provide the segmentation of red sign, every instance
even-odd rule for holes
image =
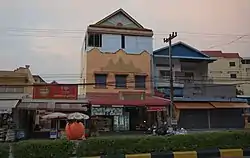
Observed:
[[[166,107],[162,106],[151,106],[147,108],[147,111],[166,111]]]
[[[34,86],[33,91],[33,99],[77,99],[78,95],[78,86],[76,85],[68,85],[52,84],[48,84],[50,85],[42,86]]]

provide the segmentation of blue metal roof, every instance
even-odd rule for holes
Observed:
[[[202,60],[214,61],[217,59],[213,59],[208,56],[197,49],[190,46],[189,45],[182,42],[178,42],[172,45],[172,57],[178,59],[185,59]],[[168,53],[169,47],[170,46],[165,46],[167,47],[163,47],[154,51],[153,52],[153,56],[156,57],[168,57],[169,55],[169,51]]]

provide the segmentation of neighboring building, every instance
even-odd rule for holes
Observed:
[[[107,127],[103,127],[99,126],[100,130],[106,131],[113,130],[136,130],[145,119],[147,120],[147,116],[141,114],[146,112],[146,105],[150,111],[151,106],[159,106],[163,108],[168,105],[169,101],[166,99],[157,98],[152,96],[151,62],[151,55],[153,48],[153,31],[145,28],[129,15],[121,8],[110,15],[96,23],[88,26],[85,41],[85,47],[83,50],[82,79],[87,85],[83,87],[83,92],[93,105],[92,110],[92,116],[101,116],[96,119],[101,125],[102,122],[107,123]],[[139,105],[143,111],[138,112]],[[114,121],[114,125],[108,124]]]
[[[216,59],[216,61],[212,63],[209,64],[208,71],[208,77],[212,79],[214,83],[227,84],[233,84],[237,85],[237,90],[238,95],[243,95],[243,89],[244,75],[242,69],[242,65],[241,61],[242,59],[239,54],[240,53],[225,53],[221,51],[201,51],[206,54],[212,58]]]
[[[32,94],[32,89],[33,89],[31,85],[34,83],[34,80],[31,73],[29,69],[29,65],[24,66],[26,67],[20,67],[16,69],[13,71],[0,71],[0,114],[1,118],[9,118],[13,119],[16,124],[17,128],[19,125],[19,113],[17,109],[16,108],[23,98],[25,98]],[[4,128],[9,125],[3,123],[3,124],[0,125],[0,128]],[[5,117],[2,116],[5,115]]]
[[[174,92],[176,97],[183,97],[184,89],[185,84],[190,85],[208,84],[212,82],[208,78],[207,74],[208,70],[208,63],[215,61],[208,56],[202,53],[198,50],[182,42],[179,42],[172,45],[173,69],[174,87],[175,88]],[[154,59],[154,71],[155,87],[160,91],[166,93],[167,96],[169,96],[170,86],[169,82],[170,76],[169,60],[168,51],[168,47],[165,47],[158,49],[153,52]]]
[[[0,93],[25,93],[32,94],[32,86],[28,86],[28,85],[32,85],[35,82],[33,77],[30,71],[29,66],[29,65],[24,66],[26,67],[20,67],[13,71],[0,71],[0,84],[5,86],[1,86],[0,89]]]
[[[224,128],[244,128],[244,119],[242,115],[245,109],[249,108],[245,99],[236,98],[236,85],[231,85],[214,82],[213,78],[209,77],[209,65],[217,62],[217,58],[212,58],[200,51],[182,42],[179,42],[172,45],[173,70],[174,84],[174,95],[175,115],[178,121],[178,126],[193,129]],[[154,51],[153,54],[155,88],[158,92],[162,92],[163,97],[169,98],[170,89],[169,82],[170,73],[169,70],[169,51],[169,47],[164,47]],[[238,63],[235,62],[235,68]]]
[[[242,84],[241,87],[242,91],[243,91],[243,95],[247,95],[250,96],[250,81],[249,83],[250,79],[250,57],[242,57],[241,61],[242,77],[242,82],[246,84]],[[241,95],[242,95],[242,94],[238,94]]]
[[[230,83],[237,83],[237,81],[243,77],[241,63],[241,58],[238,53],[224,53],[220,51],[201,51],[206,54],[212,58],[216,59],[216,61],[210,64],[209,63],[208,71],[209,71],[208,75],[213,79],[215,83]]]

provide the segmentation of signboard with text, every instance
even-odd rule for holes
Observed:
[[[75,99],[73,100],[77,99],[78,93],[78,86],[76,85],[68,85],[52,84],[48,84],[50,85],[42,86],[34,86],[33,91],[33,99]]]

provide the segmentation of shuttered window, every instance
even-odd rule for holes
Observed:
[[[146,87],[146,76],[138,75],[136,75],[135,78],[135,88],[138,89],[145,89]]]
[[[107,74],[95,74],[95,87],[104,88],[107,86]]]
[[[127,88],[127,75],[115,75],[116,84],[116,88]]]

